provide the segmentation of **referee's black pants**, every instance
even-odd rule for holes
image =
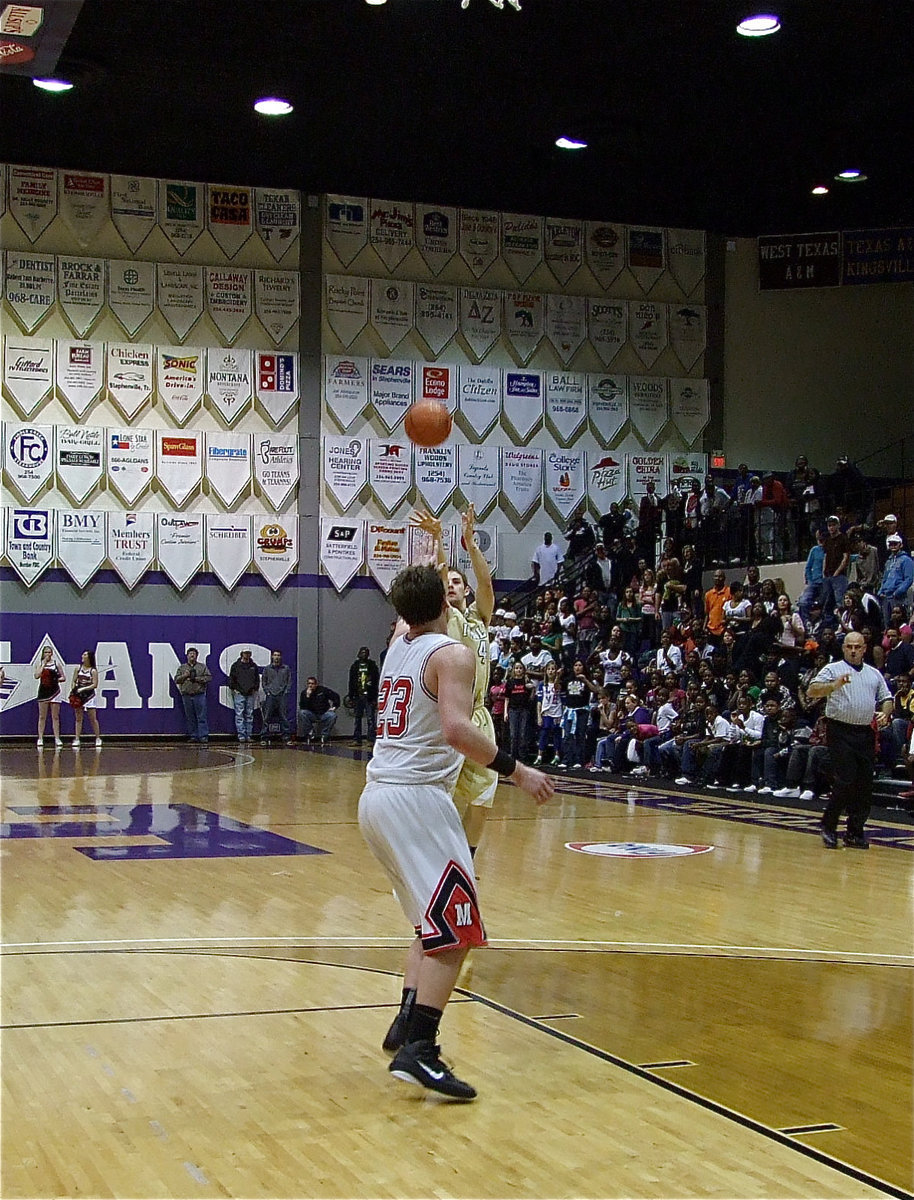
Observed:
[[[827,718],[827,744],[834,772],[834,781],[830,799],[823,813],[822,824],[827,830],[836,831],[842,811],[847,811],[847,835],[862,836],[871,809],[873,781],[875,765],[875,736],[871,725],[854,725]]]

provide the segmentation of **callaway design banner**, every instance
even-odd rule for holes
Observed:
[[[158,346],[155,351],[157,392],[166,410],[179,425],[184,425],[202,402],[206,381],[206,353],[203,347]]]
[[[669,337],[667,318],[667,305],[646,301],[632,301],[629,306],[630,340],[635,350],[645,367],[650,368],[668,345]]]
[[[592,373],[587,376],[588,400],[588,417],[590,425],[598,441],[604,446],[610,446],[616,441],[629,417],[628,400],[628,377],[623,375],[613,375]]]
[[[32,333],[49,314],[55,302],[56,288],[56,258],[52,256],[6,251],[5,261],[4,298],[25,333]]]
[[[325,199],[324,230],[324,237],[343,267],[349,266],[367,244],[368,238],[368,198],[337,195],[327,195]]]
[[[157,557],[159,566],[178,590],[183,590],[203,567],[205,559],[205,533],[203,516],[191,514],[181,515],[158,513],[157,518]]]
[[[255,205],[255,224],[258,234],[277,263],[299,239],[301,226],[301,197],[298,191],[289,189],[279,190],[264,188],[256,188],[254,193]]]
[[[55,219],[58,209],[56,171],[47,168],[11,165],[9,169],[8,187],[9,191],[9,209],[16,222],[33,244]]]
[[[371,404],[386,430],[390,433],[402,421],[409,406],[414,402],[414,377],[415,367],[413,363],[405,360],[371,359],[369,392]]]
[[[666,378],[646,376],[629,376],[629,412],[633,427],[646,445],[650,445],[658,436],[668,421],[668,394]]]
[[[456,450],[454,444],[446,444],[436,447],[415,447],[415,480],[417,488],[429,511],[436,516],[440,514],[455,492],[457,484],[457,471]]]
[[[503,410],[505,422],[514,432],[521,442],[525,442],[542,422],[544,411],[544,396],[543,375],[542,371],[517,371],[506,368],[503,373]]]
[[[134,512],[118,513],[112,512],[108,514],[107,531],[107,559],[126,587],[132,589],[152,565],[155,555],[154,529],[156,515],[152,512]]]
[[[135,505],[154,478],[153,435],[151,430],[135,429],[110,429],[106,430],[107,446],[107,469],[109,485],[127,506]]]
[[[11,507],[5,510],[5,525],[4,554],[23,583],[30,588],[55,558],[53,510]]]
[[[253,393],[252,382],[253,354],[251,350],[238,348],[228,349],[210,347],[207,351],[207,380],[206,391],[216,411],[226,424],[232,426],[251,404]]]
[[[298,435],[294,433],[273,433],[257,433],[253,435],[254,469],[255,480],[261,493],[268,501],[275,511],[279,512],[297,487],[299,479],[299,456]]]
[[[253,215],[252,192],[251,188],[208,184],[206,188],[207,226],[213,239],[227,257],[233,258],[251,235],[253,228]]]
[[[607,451],[588,451],[586,455],[587,477],[587,495],[593,509],[600,514],[608,513],[611,503],[621,503],[625,498],[628,489],[626,456],[619,450]]]
[[[109,215],[109,181],[107,175],[93,174],[82,172],[60,171],[58,175],[58,203],[60,216],[80,246],[88,246],[97,236]]]
[[[101,314],[106,301],[106,264],[104,259],[75,257],[67,255],[57,255],[57,277],[58,299],[65,318],[76,336],[84,339]]]
[[[158,186],[158,223],[166,237],[179,254],[183,255],[198,238],[204,227],[204,185],[185,181],[160,180]]]
[[[182,343],[204,312],[204,287],[203,268],[185,263],[157,263],[156,268],[157,290],[157,304],[159,310],[177,339]]]
[[[450,261],[457,251],[457,239],[458,217],[456,208],[421,204],[416,204],[414,208],[415,216],[415,244],[426,265],[433,275],[437,276]]]
[[[412,445],[405,438],[385,440],[371,438],[369,442],[369,484],[377,501],[386,514],[391,515],[406,498],[412,486]]]
[[[153,346],[146,344],[122,343],[107,343],[107,389],[110,399],[128,422],[133,420],[153,394]]]
[[[105,474],[105,448],[106,432],[105,428],[82,425],[56,425],[55,430],[55,469],[58,485],[77,505],[83,504],[90,495],[101,483]]]
[[[568,220],[546,217],[544,224],[544,257],[546,264],[560,283],[564,286],[583,263],[583,222],[578,220]]]
[[[457,468],[458,488],[466,503],[473,504],[477,517],[483,517],[492,509],[498,500],[500,489],[500,450],[498,446],[488,446],[459,444],[457,448],[458,463]]]
[[[320,564],[338,592],[342,592],[364,565],[365,553],[365,523],[360,520],[347,522],[331,517],[322,516],[320,520]]]
[[[155,279],[156,267],[154,263],[135,260],[108,260],[107,299],[108,305],[130,338],[134,337],[146,321],[151,317],[155,307]]]
[[[227,343],[233,343],[252,314],[252,273],[251,269],[204,267],[206,308],[210,318]]]
[[[414,283],[377,279],[371,279],[369,289],[369,313],[371,324],[389,353],[393,351],[414,326],[415,287]]]
[[[517,282],[523,284],[542,263],[544,259],[544,219],[538,216],[510,213],[502,213],[501,218],[501,257],[506,263]]]
[[[458,245],[460,254],[476,278],[480,278],[498,257],[500,222],[498,213],[483,210],[460,208],[459,213]]]
[[[26,422],[3,422],[3,467],[9,482],[22,501],[29,504],[43,491],[50,481],[53,468],[54,427],[50,425],[37,425]]]
[[[586,221],[584,237],[586,262],[591,272],[602,288],[607,289],[615,280],[625,265],[625,226],[608,222]]]
[[[391,525],[373,522],[369,522],[367,532],[367,549],[366,558],[369,571],[385,594],[389,594],[392,583],[397,574],[408,565],[409,526],[404,524],[400,525]]]
[[[56,514],[56,555],[59,562],[79,587],[85,587],[101,567],[107,557],[107,514],[103,511],[72,512],[68,510],[59,510]]]
[[[225,432],[207,431],[205,437],[206,456],[205,463],[206,479],[210,489],[226,508],[231,508],[242,495],[248,491],[252,476],[251,434],[243,432]]]
[[[203,433],[198,430],[156,430],[155,434],[156,442],[156,478],[175,506],[180,508],[201,484],[203,472]]]
[[[51,339],[23,337],[15,334],[6,334],[4,340],[3,390],[23,416],[28,417],[38,409],[50,395],[54,384],[54,365],[53,343]]]
[[[481,440],[489,433],[498,420],[501,408],[502,371],[500,367],[461,365],[459,369],[458,398],[458,410],[463,419],[464,426],[474,441]]]
[[[129,175],[111,175],[110,180],[110,208],[112,222],[131,253],[135,253],[155,227],[157,215],[156,179]]]
[[[547,422],[559,443],[566,446],[576,439],[587,421],[587,376],[583,373],[552,371],[545,373],[545,411]]]
[[[506,292],[503,296],[503,314],[505,334],[522,365],[527,363],[542,341],[544,334],[545,311],[544,298],[541,294],[529,292]]]
[[[415,327],[433,355],[437,356],[458,331],[458,290],[456,286],[447,284],[426,284],[420,283],[415,286]]]
[[[323,453],[322,474],[326,488],[344,513],[360,496],[367,484],[368,458],[368,445],[366,439],[355,437],[334,437],[326,436],[323,440]]]
[[[369,228],[369,241],[376,254],[389,271],[394,271],[414,245],[414,217],[412,204],[372,199],[370,203]]]
[[[101,393],[104,386],[105,348],[104,343],[64,340],[59,339],[54,342],[56,385],[57,394],[77,420],[85,415]]]
[[[331,329],[344,347],[348,347],[362,331],[368,322],[369,308],[369,281],[363,278],[334,275],[327,275],[325,281],[325,311],[327,321]]]
[[[292,513],[270,518],[257,518],[254,523],[254,564],[273,591],[278,590],[296,567],[299,557],[299,518]]]
[[[275,426],[280,425],[300,399],[299,368],[298,352],[255,351],[255,393],[258,403]]]
[[[496,291],[482,289],[460,288],[459,293],[459,314],[461,335],[474,356],[480,361],[485,357],[500,337],[502,311],[501,294]]]
[[[708,381],[704,379],[672,379],[669,381],[670,415],[673,423],[689,447],[693,445],[708,423],[710,416]]]
[[[524,449],[504,446],[501,450],[501,483],[504,502],[521,520],[525,519],[542,503],[543,477],[543,450],[531,447]]]
[[[207,514],[205,518],[206,558],[209,567],[227,590],[231,591],[251,564],[253,556],[253,534],[254,518],[249,515],[236,515],[228,516]]]
[[[279,346],[297,323],[300,315],[300,292],[299,273],[295,271],[254,270],[255,313],[259,322],[269,334],[275,346]]]
[[[561,524],[565,526],[583,499],[585,492],[584,461],[583,451],[547,451],[544,457],[544,495],[546,503],[557,515]]]
[[[326,355],[324,361],[324,397],[326,408],[341,429],[347,430],[364,411],[369,401],[368,386],[369,362],[368,357],[341,355]]]

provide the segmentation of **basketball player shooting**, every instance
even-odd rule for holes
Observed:
[[[494,741],[495,735],[491,714],[485,705],[490,667],[488,631],[495,605],[493,582],[487,563],[475,540],[475,508],[471,503],[461,517],[463,541],[470,559],[474,582],[475,599],[469,604],[467,579],[460,570],[449,567],[444,547],[441,521],[424,511],[417,511],[410,520],[434,539],[437,567],[445,584],[449,608],[447,634],[474,653],[476,671],[474,689],[473,723]],[[474,857],[497,790],[498,775],[468,759],[464,764],[454,791],[454,801],[461,815],[471,853]]]
[[[456,1077],[441,1059],[437,1038],[441,1018],[469,948],[487,944],[477,899],[471,854],[452,797],[464,757],[510,780],[542,805],[554,794],[553,780],[502,751],[472,720],[476,666],[472,651],[447,636],[448,606],[444,583],[433,566],[410,566],[398,574],[391,587],[391,601],[408,630],[389,645],[379,685],[377,737],[358,811],[360,827],[368,845],[388,875],[401,905],[417,936],[408,950],[401,1007],[382,1045],[393,1056],[389,1069],[394,1076],[456,1100],[474,1100],[476,1089]]]

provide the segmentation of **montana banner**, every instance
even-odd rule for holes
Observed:
[[[107,260],[107,304],[130,338],[134,338],[142,326],[152,315],[155,308],[156,267],[154,263],[135,260]]]
[[[50,483],[54,460],[54,427],[50,425],[39,425],[26,422],[3,422],[3,468],[11,485],[21,500],[27,504],[32,502]]]
[[[368,322],[369,308],[369,281],[363,278],[335,275],[327,275],[325,279],[325,313],[328,325],[344,347],[348,347],[362,331]]]
[[[433,355],[437,356],[458,331],[458,290],[455,285],[443,284],[428,284],[418,283],[415,288],[415,327]]]
[[[497,258],[499,247],[499,216],[497,212],[462,208],[459,212],[459,221],[458,244],[460,255],[478,280]]]
[[[457,209],[449,207],[423,204],[416,204],[414,208],[415,216],[415,243],[424,262],[433,275],[437,276],[455,255],[457,248],[457,228],[458,224]]]
[[[206,184],[207,223],[208,231],[227,258],[233,259],[253,232],[253,213],[252,190],[248,187]]]
[[[589,373],[587,379],[588,396],[587,400],[589,424],[598,441],[605,447],[614,444],[628,420],[629,415],[628,402],[628,377],[624,375],[613,375],[597,373]]]
[[[298,271],[254,270],[254,311],[259,322],[268,333],[274,345],[280,346],[299,320],[300,314],[300,279]]]
[[[53,510],[11,507],[5,510],[5,531],[3,552],[21,581],[28,587],[32,586],[55,558]],[[7,625],[4,617],[4,630]]]
[[[259,491],[268,501],[275,512],[280,512],[297,487],[299,479],[299,447],[297,433],[257,433],[253,435],[254,475]]]
[[[507,368],[503,373],[503,411],[506,424],[512,429],[521,442],[525,442],[541,424],[544,412],[544,397],[543,374],[540,370],[514,371]]]
[[[385,594],[389,594],[392,583],[397,574],[408,565],[409,526],[405,524],[388,525],[376,522],[369,522],[367,532],[366,561],[370,572]]]
[[[60,424],[55,427],[55,469],[58,485],[75,504],[81,505],[102,482],[105,474],[105,446],[107,431],[102,427]]]
[[[56,218],[58,209],[56,171],[47,168],[11,165],[9,169],[8,187],[9,191],[9,209],[14,219],[32,243],[36,242],[40,236]]]
[[[23,337],[15,334],[7,334],[4,338],[3,390],[24,417],[32,415],[51,394],[54,382],[54,362],[53,343],[52,339]]]
[[[153,388],[153,347],[148,344],[124,343],[108,343],[106,348],[107,356],[106,378],[108,395],[115,406],[128,422],[133,420],[151,397]]]
[[[254,518],[250,515],[225,515],[207,514],[205,518],[206,550],[207,564],[225,588],[231,591],[251,564],[253,556],[253,526]]]
[[[207,351],[206,391],[215,410],[227,425],[232,426],[250,406],[253,396],[253,354],[252,350],[235,347],[228,349],[210,347]]]
[[[229,345],[234,342],[252,315],[253,307],[253,275],[251,269],[204,267],[204,277],[206,308],[211,320]]]
[[[4,298],[25,334],[31,334],[50,313],[54,305],[56,296],[56,257],[25,252],[6,251],[5,261]]]
[[[226,508],[232,508],[241,496],[247,493],[250,487],[252,474],[251,434],[246,432],[227,432],[207,431],[205,435],[206,456],[205,461],[205,474],[210,490]]]
[[[127,506],[135,505],[154,478],[153,434],[151,430],[107,428],[106,432],[107,442],[107,468],[109,485]]]
[[[103,343],[57,339],[54,344],[55,350],[56,393],[77,420],[84,416],[101,394],[104,385],[105,347]]]
[[[407,360],[371,359],[369,397],[375,412],[386,430],[390,433],[402,421],[408,408],[413,402],[415,365]]]
[[[376,500],[387,515],[391,514],[405,501],[413,485],[412,462],[412,444],[403,437],[389,439],[369,439],[369,483]]]
[[[203,315],[205,303],[203,267],[184,263],[157,263],[156,267],[157,307],[177,339],[182,343],[192,328]]]
[[[458,410],[463,418],[470,437],[475,441],[481,440],[492,430],[499,418],[501,409],[502,373],[499,367],[464,365],[459,367],[458,398]]]
[[[628,489],[626,455],[619,450],[605,451],[596,450],[586,452],[587,484],[587,495],[592,508],[600,515],[607,513],[612,503],[621,504],[626,496]]]
[[[155,351],[156,371],[156,383],[158,394],[166,410],[179,425],[184,425],[202,403],[206,382],[206,351],[201,347],[158,346]]]
[[[256,188],[254,193],[256,230],[275,261],[280,261],[299,238],[301,226],[301,197],[299,191],[288,189]]]
[[[542,503],[543,481],[543,450],[531,447],[524,449],[512,447],[501,447],[501,466],[502,496],[507,506],[521,519],[525,519]]]
[[[498,500],[500,489],[500,448],[496,446],[468,445],[461,444],[457,446],[458,464],[458,488],[466,503],[473,504],[477,517],[483,517],[492,509]]]
[[[324,223],[324,237],[343,267],[349,266],[367,244],[368,238],[368,199],[364,197],[357,197],[332,194],[325,197]]]
[[[546,421],[560,444],[566,446],[573,442],[580,433],[587,419],[587,376],[583,373],[556,371],[546,371],[545,376],[545,405]]]
[[[157,559],[160,567],[179,591],[184,589],[202,568],[205,560],[205,536],[203,515],[158,513],[156,524]]]
[[[368,461],[368,444],[365,438],[324,436],[323,444],[322,476],[327,489],[343,513],[360,497],[367,483]]]
[[[107,538],[107,559],[125,586],[131,590],[151,567],[155,557],[155,512],[138,512],[108,513]]]
[[[288,416],[300,399],[299,367],[299,357],[297,352],[255,351],[255,394],[258,403],[275,426],[280,425]]]
[[[203,433],[199,430],[165,430],[155,430],[156,444],[156,478],[176,507],[180,508],[197,489],[202,481],[203,469]]]
[[[338,593],[342,592],[364,565],[365,555],[365,521],[346,521],[331,517],[320,516],[320,563]]]
[[[158,180],[158,223],[167,239],[181,256],[192,246],[204,229],[204,184],[171,180]]]
[[[296,567],[299,559],[299,517],[293,513],[269,518],[259,518],[255,520],[254,551],[254,563],[262,576],[274,592],[279,589]],[[293,653],[290,661],[295,661]]]
[[[388,271],[394,271],[414,245],[414,216],[412,202],[396,202],[372,199],[370,203],[369,218],[369,243]]]
[[[73,512],[60,509],[56,514],[56,539],[57,559],[79,587],[85,587],[101,568],[107,556],[107,513],[103,511],[91,511]]]
[[[111,220],[131,253],[135,253],[155,227],[157,216],[157,196],[156,179],[130,175],[111,175],[110,183]]]
[[[85,338],[100,316],[106,301],[106,263],[104,259],[57,255],[57,284],[59,304],[66,320],[77,337]]]
[[[324,357],[324,401],[327,410],[342,430],[347,430],[364,411],[369,401],[368,386],[369,360],[366,356],[330,355]]]
[[[8,682],[14,685],[0,716],[0,730],[6,735],[35,735],[35,670],[42,646],[49,644],[63,663],[67,679],[72,678],[84,649],[94,652],[99,675],[96,704],[104,713],[101,719],[103,735],[167,735],[173,740],[187,734],[182,699],[172,681],[189,647],[195,647],[213,674],[213,682],[206,691],[210,733],[235,733],[234,717],[227,677],[242,648],[252,648],[256,661],[268,661],[271,648],[280,649],[285,662],[295,663],[297,647],[297,620],[293,617],[216,616],[212,613],[167,615],[119,611],[94,614],[78,610],[51,614],[16,612],[6,616],[3,635],[9,649],[4,662]],[[139,797],[142,780],[132,787],[121,780],[117,799],[126,804]]]

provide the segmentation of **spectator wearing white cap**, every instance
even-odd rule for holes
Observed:
[[[903,549],[903,540],[900,534],[894,533],[886,538],[888,554],[878,594],[886,624],[890,622],[892,608],[900,606],[907,615],[909,593],[914,585],[914,560]]]
[[[897,516],[893,513],[889,513],[876,523],[877,531],[876,543],[879,556],[880,566],[884,566],[890,552],[888,548],[888,539],[897,534],[901,539],[902,550],[906,553],[910,553],[910,548],[904,534],[900,528]]]

